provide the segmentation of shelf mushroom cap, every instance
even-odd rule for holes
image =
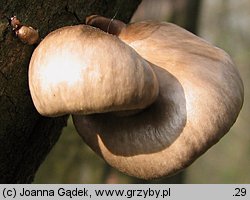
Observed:
[[[110,114],[96,114],[87,116],[79,115],[73,115],[74,123],[79,134],[90,147],[101,156],[112,166],[125,173],[139,178],[150,179],[173,175],[188,166],[224,136],[236,120],[243,103],[243,85],[239,74],[234,64],[228,55],[222,50],[213,46],[204,40],[183,29],[171,23],[139,22],[118,28],[118,37],[133,48],[144,58],[154,64],[153,69],[156,74],[159,84],[159,96],[153,104],[136,115],[118,118]]]
[[[149,63],[146,61],[130,47],[116,37],[91,26],[82,25],[64,27],[56,30],[47,35],[38,46],[33,53],[29,67],[29,85],[32,98],[35,106],[39,113],[45,116],[58,116],[68,114],[85,114],[109,112],[120,112],[130,110],[139,110],[148,106],[154,102],[158,95],[159,88],[157,79]]]

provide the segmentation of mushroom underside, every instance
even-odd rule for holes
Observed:
[[[176,173],[189,165],[213,145],[218,142],[221,138],[230,128],[236,119],[240,108],[240,100],[237,102],[232,102],[229,95],[224,96],[224,100],[220,98],[221,89],[218,89],[200,90],[205,86],[201,83],[187,83],[184,88],[179,80],[165,69],[155,66],[154,69],[160,84],[160,90],[159,95],[155,103],[136,115],[125,117],[117,117],[111,113],[87,115],[73,115],[73,120],[76,128],[79,134],[90,147],[107,161],[112,166],[127,174],[144,179],[149,179],[172,175]]]
[[[133,48],[145,59],[154,64],[153,68],[159,83],[159,96],[153,104],[136,115],[125,117],[117,117],[111,113],[90,115],[86,116],[80,115],[73,115],[73,120],[79,134],[90,147],[101,156],[112,166],[127,174],[145,179],[157,178],[172,175],[186,167],[221,139],[228,131],[236,120],[243,103],[243,85],[238,72],[228,55],[224,52],[185,30],[172,24],[147,22],[129,25],[117,36]],[[149,27],[154,27],[147,32]]]

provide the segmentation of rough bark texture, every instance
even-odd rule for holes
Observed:
[[[20,19],[23,24],[26,24],[38,29],[41,37],[45,37],[51,31],[63,26],[84,23],[85,17],[91,14],[99,14],[104,16],[111,17],[119,10],[116,18],[123,20],[124,22],[128,22],[133,13],[141,1],[139,0],[69,0],[65,1],[61,0],[26,0],[22,1],[18,0],[1,0],[0,5],[0,114],[0,183],[28,183],[32,182],[36,171],[60,136],[62,129],[67,123],[68,116],[53,118],[46,118],[39,115],[33,105],[30,95],[28,85],[28,70],[29,60],[35,47],[23,44],[13,33],[8,23],[8,17],[15,15]]]

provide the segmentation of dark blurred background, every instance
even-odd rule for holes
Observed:
[[[250,183],[250,90],[249,92],[250,79],[250,0],[244,0],[239,1],[231,0],[143,0],[137,11],[134,15],[131,21],[133,22],[147,19],[174,22],[184,27],[226,51],[231,55],[239,70],[243,80],[245,88],[245,101],[241,112],[236,122],[229,132],[224,138],[184,171],[176,176],[149,182],[152,183]],[[145,183],[145,182],[125,175],[110,167],[87,146],[83,142],[76,132],[70,119],[59,140],[48,156],[36,175],[34,183]]]

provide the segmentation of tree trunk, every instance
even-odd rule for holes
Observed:
[[[8,23],[8,18],[15,14],[23,24],[29,25],[39,30],[39,33],[42,38],[55,29],[63,26],[84,23],[85,17],[91,14],[98,14],[112,18],[118,10],[117,18],[122,20],[127,23],[141,0],[70,0],[66,1],[60,0],[38,0],[34,1],[30,0],[23,1],[17,0],[1,0],[0,5],[0,114],[0,183],[31,183],[38,168],[58,139],[61,133],[62,129],[67,123],[68,116],[53,118],[48,118],[40,116],[35,109],[33,105],[28,86],[28,69],[29,61],[35,46],[29,46],[22,43],[13,33]]]

